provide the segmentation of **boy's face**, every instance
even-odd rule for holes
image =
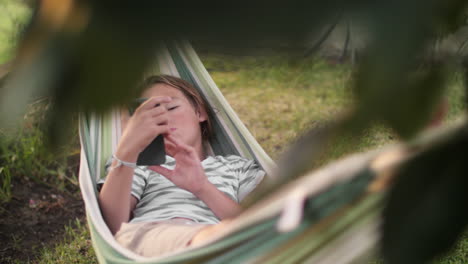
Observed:
[[[196,111],[192,105],[182,92],[171,86],[159,83],[154,85],[145,91],[141,96],[148,98],[158,96],[167,96],[172,98],[172,101],[164,105],[168,111],[168,124],[173,134],[185,143],[193,147],[198,147],[202,142],[202,136],[200,127],[200,123],[207,120],[207,114]]]

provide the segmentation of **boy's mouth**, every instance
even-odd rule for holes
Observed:
[[[178,128],[170,128],[170,131],[174,131]]]

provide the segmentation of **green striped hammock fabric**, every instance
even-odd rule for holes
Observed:
[[[381,175],[369,166],[379,152],[376,151],[354,155],[314,172],[286,185],[246,210],[223,231],[202,245],[156,258],[145,258],[137,255],[117,244],[105,223],[98,207],[96,181],[105,176],[104,165],[115,149],[120,135],[120,120],[118,110],[104,115],[82,114],[80,118],[81,160],[79,178],[94,249],[100,263],[304,263],[357,263],[372,253],[379,238],[378,231],[384,190],[369,192],[369,185]],[[275,177],[275,165],[242,123],[218,89],[189,43],[181,41],[162,47],[156,55],[155,66],[148,72],[167,74],[178,76],[193,83],[197,87],[213,109],[215,138],[210,142],[213,153],[220,155],[235,154],[257,160],[270,177]]]

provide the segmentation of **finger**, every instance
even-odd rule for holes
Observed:
[[[167,125],[169,119],[167,115],[161,115],[159,116],[158,116],[154,118],[153,118],[152,122],[158,125]]]
[[[176,146],[182,150],[189,152],[193,152],[194,150],[193,148],[188,145],[184,143],[179,139],[174,136],[173,134],[168,134],[166,138],[172,143],[176,145]]]
[[[165,103],[169,103],[172,99],[171,97],[165,96],[158,96],[156,97],[152,97],[139,106],[137,110],[141,109],[142,110],[147,110],[152,109],[158,105],[159,104]]]
[[[167,152],[170,156],[174,157],[177,152],[177,149],[175,145],[171,143],[166,140],[163,142],[165,142],[165,146],[166,154]]]
[[[169,133],[164,136],[165,138],[165,140],[164,141],[167,146],[168,151],[171,152],[172,155],[170,156],[173,156],[178,152],[182,150],[180,147],[180,143],[179,145],[180,140],[173,140],[176,138],[173,131],[169,131],[171,132]]]
[[[161,166],[148,166],[149,169],[158,173],[169,179],[172,178],[173,174],[173,171],[169,169],[165,168]]]
[[[161,104],[153,108],[148,110],[149,111],[149,115],[153,117],[166,114],[168,111],[164,105]]]
[[[155,138],[158,135],[165,135],[169,133],[170,133],[170,129],[168,125],[166,124],[162,125],[156,125],[151,129],[153,129],[151,133],[153,134],[151,135],[155,135]]]
[[[180,145],[178,141],[176,140],[174,140],[174,135],[173,137],[172,132],[168,133],[170,134],[165,135],[165,142],[169,143],[174,149],[180,149]]]
[[[166,138],[168,142],[170,142],[175,145],[177,145],[177,141],[175,140],[174,139],[173,132],[172,132],[168,134],[164,137]]]
[[[120,111],[121,127],[121,131],[125,131],[127,125],[129,121],[130,117],[129,113],[127,109],[122,108]]]
[[[190,157],[191,160],[199,160],[199,156],[193,147],[190,146],[182,142],[181,140],[177,139],[177,147],[176,151],[180,152],[185,153],[187,158]],[[174,137],[172,137],[172,140],[174,140]]]

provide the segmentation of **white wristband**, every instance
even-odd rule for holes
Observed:
[[[110,170],[116,169],[117,168],[121,166],[125,166],[135,169],[137,167],[136,163],[129,162],[123,161],[118,158],[117,158],[115,154],[112,155],[113,159],[117,161],[117,163],[116,165],[111,167]]]

